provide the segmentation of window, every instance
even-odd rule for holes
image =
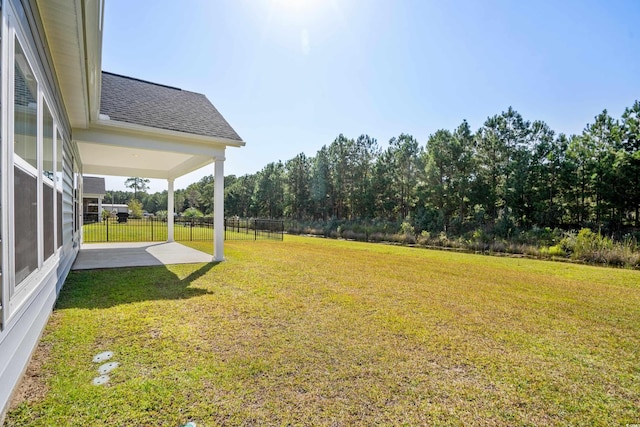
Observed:
[[[37,82],[24,52],[16,38],[15,43],[14,111],[14,206],[15,236],[14,240],[15,258],[15,281],[16,287],[32,272],[38,268],[38,225],[37,221],[38,211],[38,187],[37,170],[38,166],[37,147]]]
[[[35,169],[38,167],[37,162],[37,82],[31,68],[19,43],[16,38],[15,46],[14,113],[14,152]]]

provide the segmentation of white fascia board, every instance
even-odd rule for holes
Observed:
[[[104,6],[104,0],[86,0],[83,2],[84,8],[84,34],[86,54],[86,77],[88,84],[88,99],[87,101],[89,109],[90,119],[92,122],[98,118],[100,104],[102,73],[101,75],[102,43],[102,26]]]
[[[92,124],[91,128],[102,129],[113,129],[135,133],[151,135],[173,139],[179,139],[179,141],[200,143],[210,145],[237,147],[242,147],[246,145],[246,141],[241,141],[220,137],[214,137],[163,129],[124,122],[112,120],[99,119]]]

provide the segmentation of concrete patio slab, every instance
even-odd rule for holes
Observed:
[[[73,270],[150,266],[191,263],[201,263],[212,262],[212,255],[193,249],[175,242],[128,242],[126,243],[107,243],[83,244],[79,253],[72,267]]]

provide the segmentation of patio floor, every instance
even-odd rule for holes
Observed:
[[[124,243],[105,243],[83,244],[71,270],[81,270],[111,268],[151,266],[195,263],[212,262],[212,255],[190,248],[176,242],[128,242]]]

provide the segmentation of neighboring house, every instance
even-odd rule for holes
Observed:
[[[1,122],[0,181],[0,260],[0,418],[25,368],[51,312],[60,289],[79,250],[82,230],[83,174],[130,176],[166,179],[168,184],[168,206],[173,207],[173,183],[176,178],[206,165],[214,164],[214,260],[223,260],[223,169],[226,147],[243,147],[242,140],[204,95],[101,71],[103,0],[6,0],[1,3],[2,33],[0,41],[0,118]],[[169,241],[173,235],[173,216],[168,214]]]
[[[118,214],[119,213],[129,213],[129,206],[126,204],[120,204],[107,203],[103,204],[103,209],[107,210],[109,212],[114,216]]]
[[[99,177],[83,176],[83,196],[82,200],[83,214],[83,223],[88,223],[101,222],[102,220],[103,200],[106,193],[105,188],[105,178]]]

